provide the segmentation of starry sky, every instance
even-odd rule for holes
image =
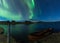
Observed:
[[[0,21],[4,20],[8,20],[13,21],[11,20],[20,21],[29,20],[42,21],[49,21],[47,22],[54,21],[60,21],[60,0],[0,0]]]

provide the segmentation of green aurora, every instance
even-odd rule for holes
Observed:
[[[10,11],[11,7],[10,9],[11,6],[7,3],[7,0],[1,0],[1,4],[0,5],[3,5],[1,6],[3,7],[0,6],[0,16],[6,18],[8,20],[15,20],[16,21],[23,20],[23,16],[22,12],[15,13]],[[27,5],[28,11],[27,10],[29,17],[27,15],[28,18],[26,19],[32,19],[34,15],[33,8],[34,10],[35,5],[34,0],[22,0],[22,3],[21,4]],[[13,1],[15,0],[9,0],[13,3],[11,4],[14,5],[14,8],[17,9],[14,2]]]

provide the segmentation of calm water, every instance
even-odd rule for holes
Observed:
[[[44,23],[34,24],[28,25],[28,26],[23,24],[11,25],[10,30],[11,28],[11,32],[10,32],[12,36],[18,38],[16,39],[20,38],[18,39],[23,39],[27,38],[27,35],[34,32],[42,30],[49,28],[54,28],[54,32],[60,32],[60,22],[56,22],[58,23]],[[3,27],[5,31],[4,31],[6,35],[8,30],[8,25],[0,25],[0,27]]]
[[[15,34],[13,33],[17,34],[21,34],[23,31],[23,33],[28,31],[30,33],[37,31],[38,31],[49,28],[54,28],[54,32],[59,32],[60,30],[60,22],[55,22],[57,23],[45,23],[33,24],[26,26],[28,25],[21,24],[11,25],[11,29],[10,27],[11,31],[11,34]],[[8,25],[0,25],[0,27],[3,27],[5,31],[4,32],[6,33],[8,29]]]
[[[17,34],[22,33],[20,32],[25,32],[29,31],[29,33],[31,33],[37,31],[38,31],[49,28],[54,28],[54,32],[59,32],[60,30],[60,23],[42,23],[38,24],[32,24],[27,26],[27,25],[20,24],[16,25],[13,25],[11,29],[11,30]]]

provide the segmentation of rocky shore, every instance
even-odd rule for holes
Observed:
[[[53,33],[49,36],[45,37],[45,38],[40,40],[41,43],[60,43],[60,32],[58,33]]]

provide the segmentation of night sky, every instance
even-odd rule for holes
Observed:
[[[19,21],[28,20],[41,21],[50,21],[48,22],[53,21],[60,21],[60,0],[0,0],[0,20],[8,20],[13,21],[11,20]]]

